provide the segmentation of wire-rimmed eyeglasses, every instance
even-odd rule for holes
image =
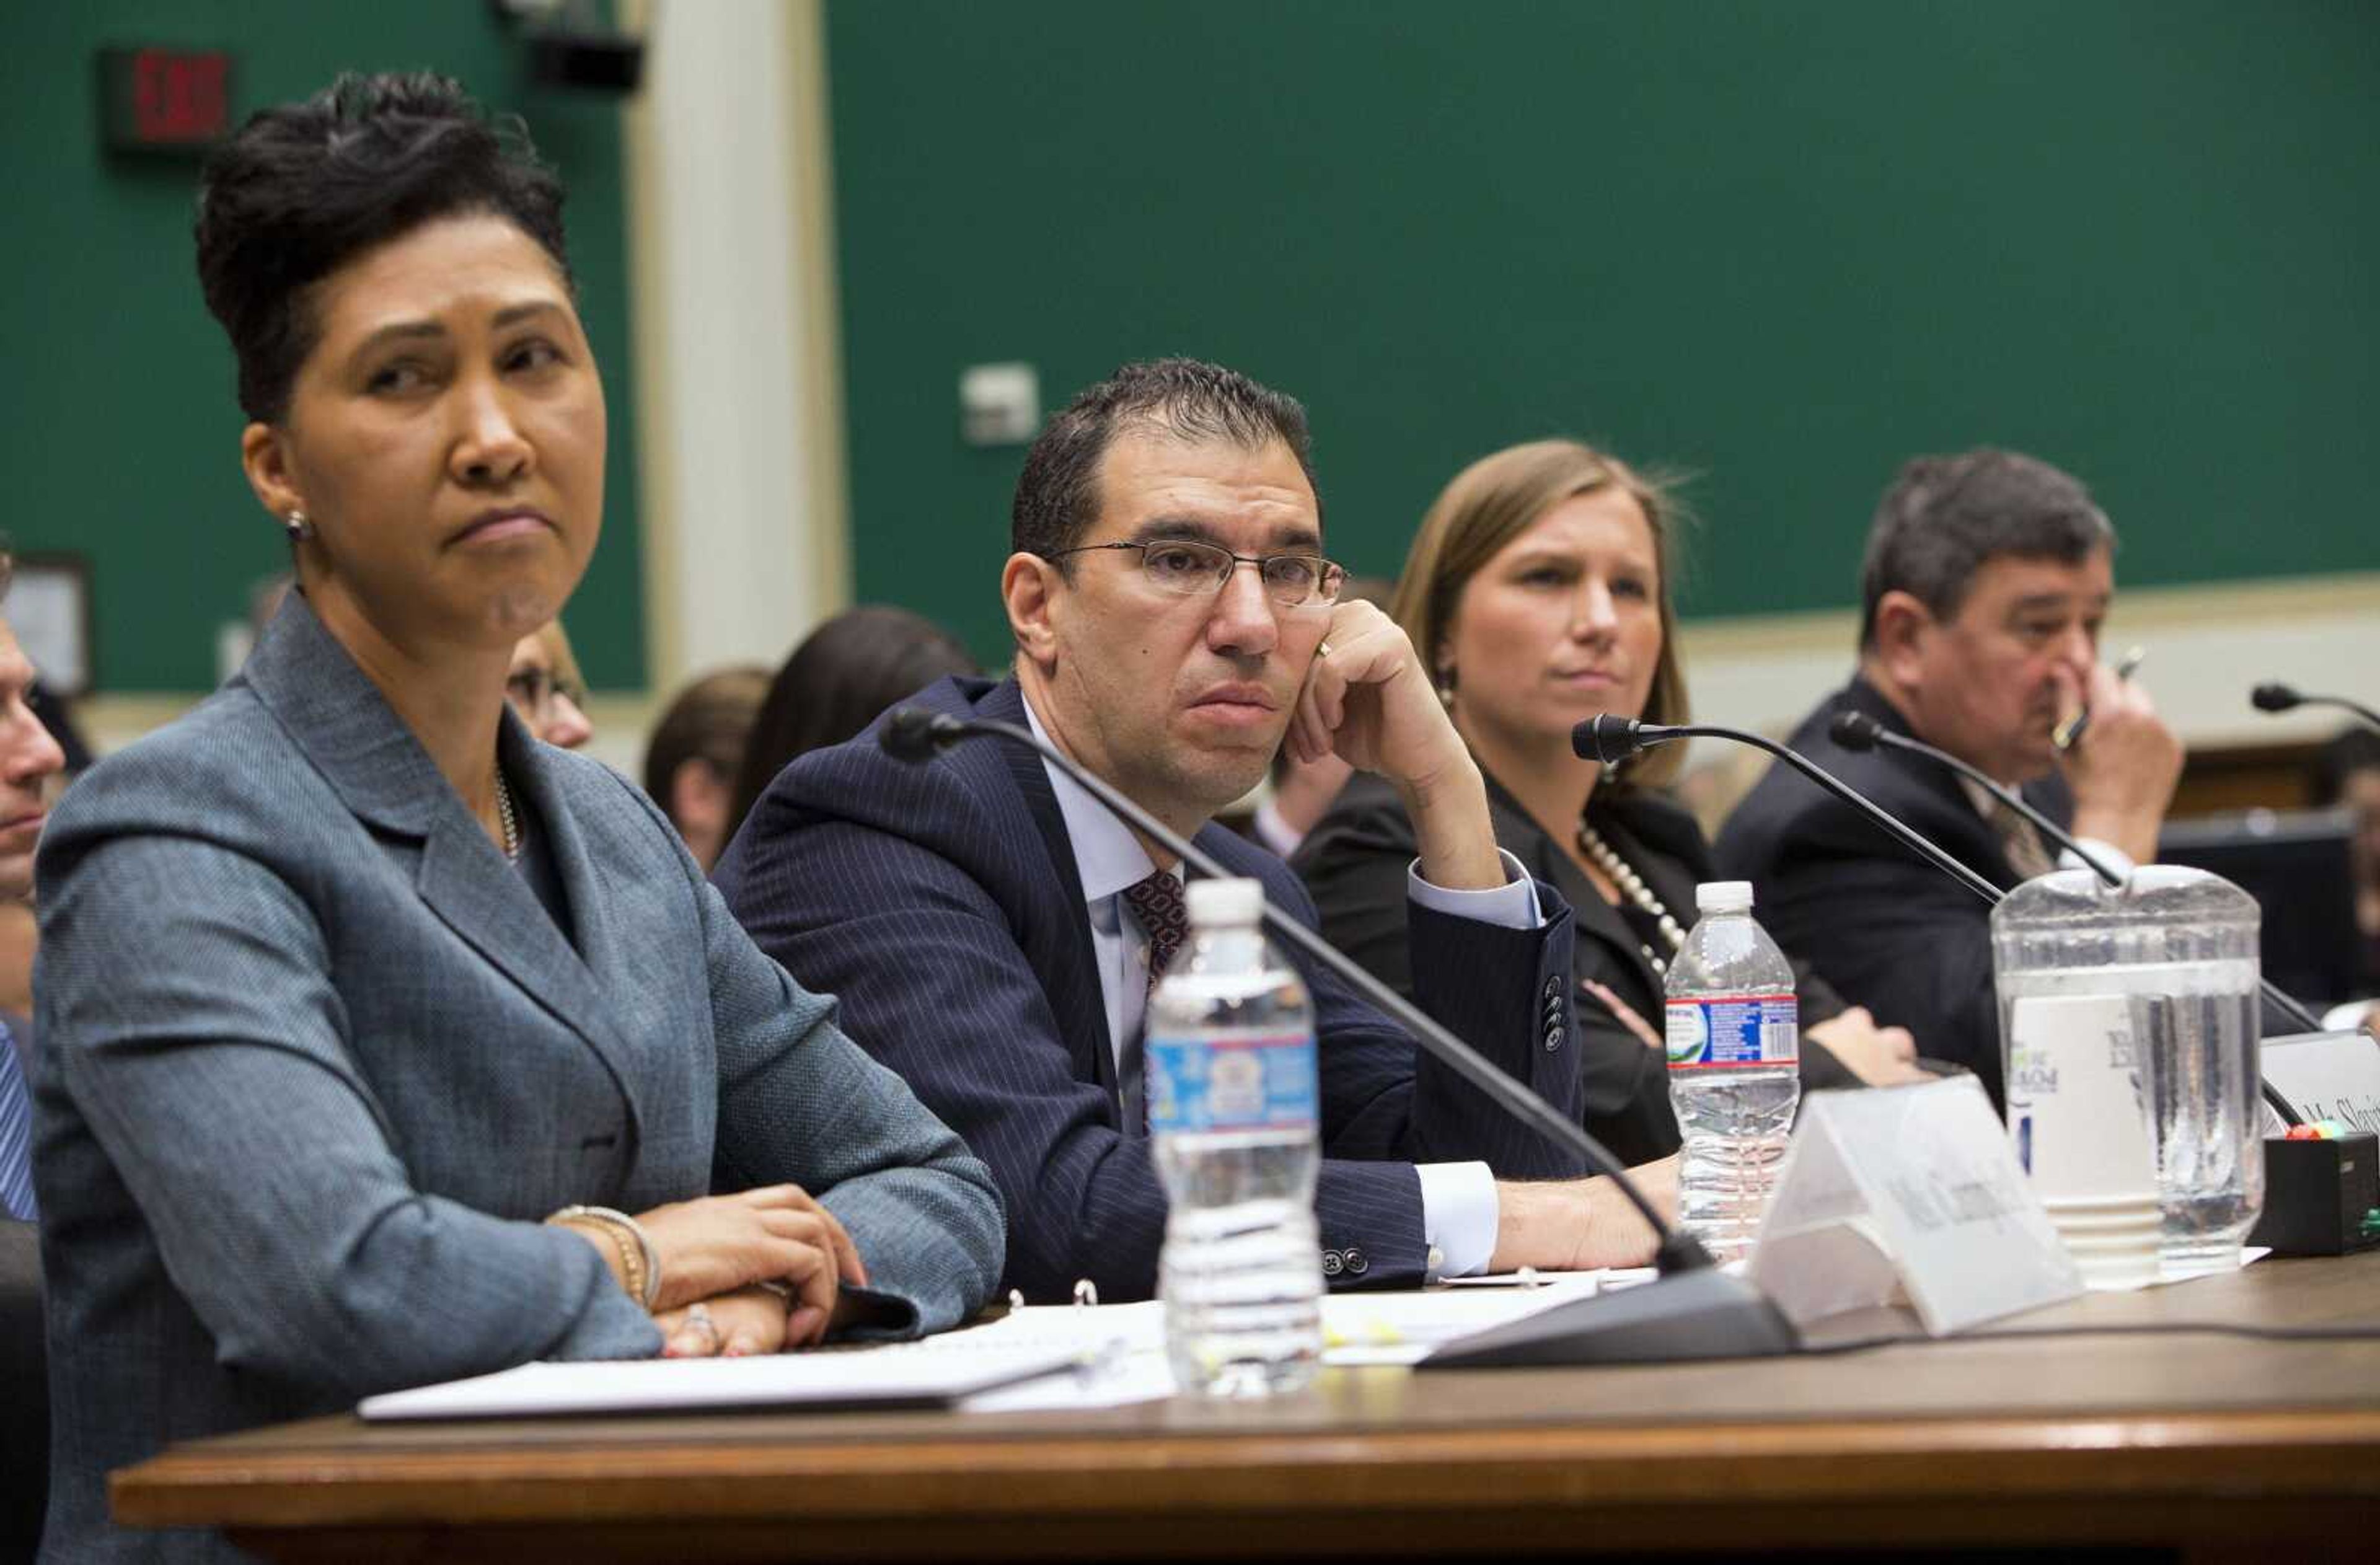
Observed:
[[[1081,552],[1131,550],[1139,552],[1141,573],[1151,585],[1171,595],[1186,596],[1220,592],[1239,564],[1255,565],[1267,596],[1279,607],[1327,606],[1337,599],[1347,576],[1343,567],[1318,554],[1291,552],[1258,556],[1239,556],[1219,546],[1187,540],[1161,540],[1143,542],[1119,541],[1062,550],[1046,557],[1055,561]]]

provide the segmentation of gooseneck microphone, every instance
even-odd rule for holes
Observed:
[[[1651,746],[1691,737],[1713,737],[1753,746],[1789,764],[1828,792],[1853,807],[1936,867],[1961,883],[1989,904],[1997,904],[2003,893],[1987,880],[1911,827],[1791,748],[1750,731],[1708,724],[1657,725],[1604,713],[1573,727],[1572,749],[1579,757],[1609,766]]]
[[[1829,735],[1841,748],[1863,753],[1882,746],[1918,755],[1951,770],[1986,791],[1996,800],[2017,813],[2063,849],[2071,853],[2110,888],[2121,884],[2123,878],[2083,848],[2082,844],[2013,790],[1993,779],[1974,766],[1937,747],[1888,729],[1866,713],[1849,710],[1838,713],[1830,724]]]
[[[1654,725],[1602,714],[1573,728],[1572,746],[1577,755],[1609,764],[1652,745],[1690,736],[1716,737],[1749,744],[1786,761],[1832,794],[1857,807],[1938,868],[1946,871],[1995,907],[2007,894],[1943,849],[1791,748],[1756,734],[1714,725]],[[1864,714],[1845,711],[1833,722],[1829,735],[1849,750],[1863,751],[1881,743],[1920,754],[1972,777],[2075,855],[2107,885],[2119,885],[2123,879],[2087,854],[2074,839],[2009,790],[1948,753],[1888,730]],[[2318,1018],[2292,998],[2260,977],[2264,999],[2307,1031],[2321,1031]],[[2301,1115],[2269,1082],[2259,1081],[2263,1098],[2288,1125],[2301,1123]]]
[[[1302,924],[1267,900],[1262,903],[1262,919],[1270,931],[1328,969],[1407,1031],[1415,1041],[1517,1120],[1575,1154],[1590,1168],[1609,1177],[1659,1238],[1654,1263],[1661,1280],[1642,1287],[1576,1301],[1473,1340],[1471,1345],[1426,1362],[1451,1365],[1585,1364],[1765,1356],[1798,1351],[1798,1338],[1780,1312],[1746,1281],[1718,1269],[1698,1239],[1664,1219],[1617,1158],[1576,1123]],[[878,730],[880,747],[899,760],[920,763],[956,742],[980,735],[1027,747],[1074,780],[1117,817],[1206,877],[1231,878],[1231,872],[1125,795],[1022,725],[905,707],[892,711]]]
[[[2362,725],[2375,732],[2380,732],[2380,715],[2368,707],[2343,697],[2302,694],[2288,685],[2277,682],[2266,682],[2254,686],[2251,694],[2251,703],[2259,710],[2270,713],[2279,713],[2308,705],[2338,708],[2354,715]]]

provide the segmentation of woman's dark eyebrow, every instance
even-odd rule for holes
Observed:
[[[446,334],[444,328],[434,321],[422,320],[392,322],[375,329],[358,343],[354,355],[359,358],[389,341],[442,340]]]
[[[372,331],[357,346],[356,354],[362,355],[390,341],[439,340],[446,335],[446,328],[435,320],[412,320],[389,322]],[[500,330],[531,318],[560,313],[560,306],[552,300],[535,299],[505,307],[492,318],[492,326]]]
[[[498,311],[491,322],[495,328],[502,329],[537,316],[562,313],[560,305],[549,299],[537,299],[507,307]]]

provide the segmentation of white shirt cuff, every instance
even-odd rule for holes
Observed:
[[[1421,1189],[1425,1239],[1430,1250],[1432,1277],[1471,1276],[1484,1272],[1492,1258],[1500,1217],[1500,1205],[1493,1174],[1486,1162],[1416,1164]]]
[[[1481,890],[1439,888],[1422,878],[1417,858],[1408,868],[1409,897],[1430,910],[1505,928],[1523,930],[1541,928],[1545,922],[1536,892],[1535,882],[1511,851],[1498,849],[1509,880],[1504,886]]]
[[[2127,854],[2114,845],[2095,838],[2080,837],[2076,842],[2090,854],[2092,858],[2119,878],[2129,878],[2137,867],[2136,862]],[[2060,869],[2088,869],[2093,867],[2070,848],[2060,850],[2058,863]]]

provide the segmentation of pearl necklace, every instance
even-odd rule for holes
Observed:
[[[496,774],[496,797],[503,840],[502,850],[507,861],[517,863],[522,846],[520,828],[510,791],[500,767]]]
[[[1682,948],[1686,933],[1643,879],[1585,820],[1581,821],[1578,837],[1579,846],[1633,904],[1656,920],[1658,928],[1672,953]],[[1667,977],[1668,959],[1640,941],[1640,950],[1658,976]]]

